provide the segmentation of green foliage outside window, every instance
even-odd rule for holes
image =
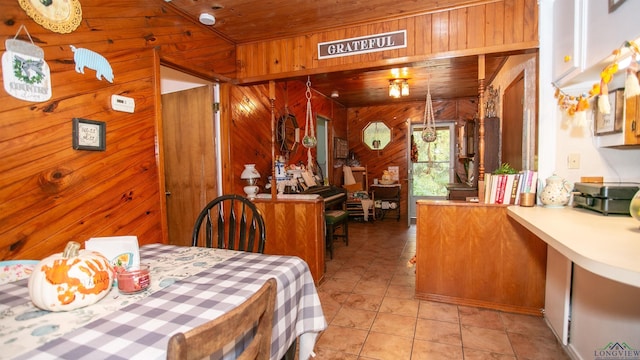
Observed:
[[[435,142],[427,143],[422,140],[421,133],[422,129],[413,129],[414,140],[418,149],[418,154],[417,161],[412,164],[413,168],[413,196],[423,196],[446,197],[447,193],[446,184],[450,182],[449,178],[450,162],[450,132],[448,127],[437,129],[437,138]]]

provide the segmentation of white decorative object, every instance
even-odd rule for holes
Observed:
[[[541,193],[540,194],[540,199],[544,206],[548,208],[560,208],[565,206],[569,201],[573,184],[554,174],[554,175],[546,179],[546,184]]]
[[[96,71],[96,77],[99,81],[104,77],[108,82],[113,83],[114,77],[111,66],[105,57],[95,52],[84,48],[77,48],[71,44],[70,47],[74,53],[75,71],[84,75],[84,68],[87,67]]]
[[[259,172],[255,168],[255,164],[245,164],[243,172],[241,174],[241,179],[246,180],[248,185],[244,187],[244,191],[249,199],[254,199],[259,191],[259,187],[256,184],[260,176]]]
[[[107,295],[111,289],[114,271],[109,262],[103,255],[97,252],[86,250],[80,250],[80,244],[72,241],[67,244],[63,253],[54,254],[40,261],[34,269],[29,279],[28,285],[30,297],[34,305],[40,309],[52,311],[68,311],[84,307],[95,303]]]
[[[99,237],[91,238],[85,242],[85,249],[98,252],[105,256],[116,270],[125,269],[129,267],[136,267],[140,265],[139,245],[137,236],[114,236],[110,237]]]
[[[30,42],[19,40],[15,38],[5,40],[6,51],[2,57],[2,68],[4,88],[8,94],[18,99],[27,101],[40,102],[46,101],[50,99],[52,95],[50,74],[50,70],[48,65],[44,59],[44,52],[41,48]],[[17,33],[24,29],[31,41],[31,38],[25,27],[21,26]]]

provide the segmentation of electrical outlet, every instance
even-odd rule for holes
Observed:
[[[580,154],[574,153],[568,155],[567,162],[568,169],[579,169],[580,167]]]

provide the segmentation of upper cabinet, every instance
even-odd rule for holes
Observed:
[[[612,59],[612,51],[620,47],[625,41],[638,39],[640,35],[640,24],[637,20],[637,15],[640,11],[640,1],[630,0],[602,1],[576,0],[553,0],[553,50],[552,54],[553,80],[557,87],[565,87],[586,82],[593,83],[599,81],[600,72]],[[608,86],[610,90],[623,86],[623,75],[618,79]]]
[[[585,17],[586,9],[583,0],[555,0],[553,6],[553,81],[559,86],[561,86],[581,71],[584,70],[584,61],[586,32],[584,28],[585,24]]]

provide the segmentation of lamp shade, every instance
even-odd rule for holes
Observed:
[[[241,179],[255,179],[260,178],[260,174],[259,173],[255,168],[255,164],[244,164],[245,168],[241,174]]]
[[[241,179],[246,180],[248,185],[244,187],[244,190],[249,199],[254,199],[260,188],[256,185],[257,181],[260,177],[259,172],[255,168],[255,164],[245,164],[243,172],[241,174]]]

